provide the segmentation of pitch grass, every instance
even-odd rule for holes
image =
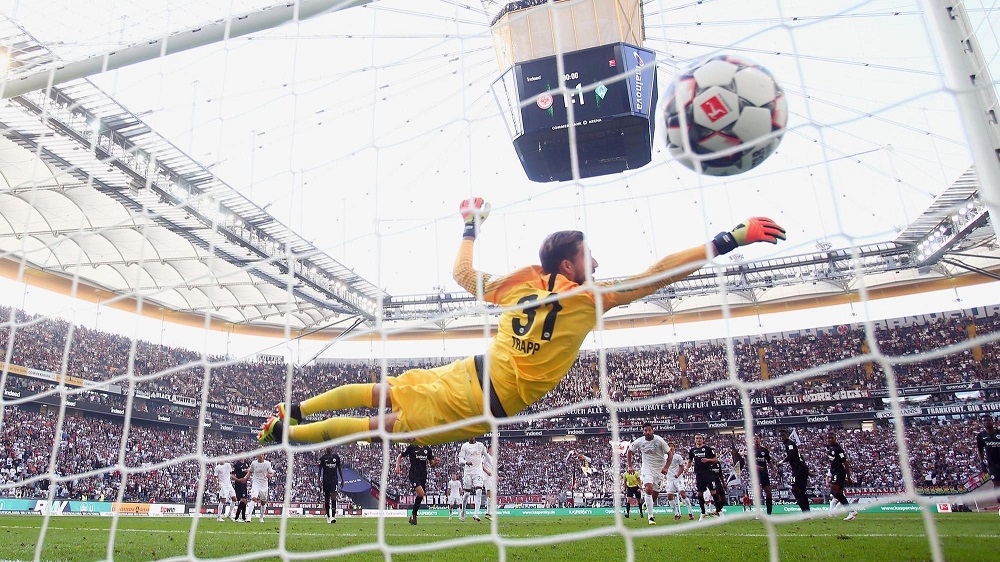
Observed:
[[[708,527],[660,516],[664,520],[653,528],[639,518],[623,519],[624,526],[616,529],[613,517],[502,517],[497,523],[500,537],[514,541],[504,548],[507,561],[606,562],[626,559],[630,543],[636,561],[682,559],[755,561],[769,558],[768,541],[764,524],[752,519],[727,518]],[[781,560],[910,561],[931,560],[931,553],[922,519],[918,514],[862,514],[854,523],[825,517],[809,521],[782,523],[776,527]],[[500,559],[500,549],[491,539],[489,521],[460,523],[442,518],[422,518],[416,528],[403,519],[386,519],[381,529],[393,561],[465,562]],[[320,518],[288,519],[284,547],[293,556],[314,559],[332,559],[356,561],[383,561],[390,558],[371,544],[381,530],[377,519],[343,518],[333,525]],[[113,553],[113,560],[134,561],[187,556],[193,523],[191,518],[124,517],[118,520]],[[199,558],[220,558],[258,553],[259,560],[280,560],[280,519],[242,524],[205,518],[197,521],[192,552]],[[1000,521],[995,513],[985,514],[940,514],[935,517],[945,559],[961,561],[1000,560]],[[106,560],[112,519],[108,517],[63,516],[50,518],[40,560]],[[0,516],[0,560],[33,560],[43,520],[40,516]],[[576,538],[574,534],[600,530],[600,537]],[[549,545],[551,538],[569,533],[569,541]]]

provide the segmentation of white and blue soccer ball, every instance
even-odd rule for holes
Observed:
[[[664,114],[668,149],[674,158],[689,169],[713,176],[727,176],[745,172],[759,165],[774,152],[786,127],[788,112],[784,92],[767,69],[745,58],[723,55],[701,61],[674,78],[665,95]]]

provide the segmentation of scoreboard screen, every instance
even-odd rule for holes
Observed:
[[[593,177],[641,167],[650,162],[655,119],[650,118],[657,101],[655,55],[651,51],[623,43],[614,43],[563,54],[562,77],[559,71],[556,56],[517,63],[495,81],[492,89],[513,141],[514,147],[529,179],[540,182],[569,180],[574,177],[571,152],[577,155],[579,177]],[[570,142],[569,129],[572,125],[575,132],[575,144]],[[570,107],[573,113],[573,123],[568,122]]]
[[[559,76],[556,56],[521,63],[514,67],[521,114],[522,132],[560,129],[568,126],[568,106],[573,107],[575,125],[583,127],[625,115],[649,115],[653,95],[654,53],[621,43],[605,45],[564,54],[563,75],[567,92],[563,94],[559,90]]]

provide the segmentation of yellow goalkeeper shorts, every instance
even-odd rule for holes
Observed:
[[[470,357],[443,366],[430,369],[412,369],[396,377],[387,377],[392,406],[398,417],[392,429],[393,433],[415,432],[475,418],[482,415],[483,393],[476,376],[474,358]],[[423,446],[466,440],[470,437],[483,435],[492,429],[488,423],[480,422],[415,437],[412,441]]]

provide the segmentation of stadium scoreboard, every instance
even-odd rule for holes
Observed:
[[[654,127],[653,112],[657,98],[655,54],[651,51],[624,43],[614,43],[563,54],[562,75],[566,89],[560,90],[558,61],[556,55],[515,64],[493,84],[494,94],[504,116],[516,151],[528,178],[536,182],[563,181],[573,179],[570,158],[570,127],[575,128],[580,177],[591,177],[640,168],[650,162]],[[570,106],[573,114],[573,123],[569,122]]]

